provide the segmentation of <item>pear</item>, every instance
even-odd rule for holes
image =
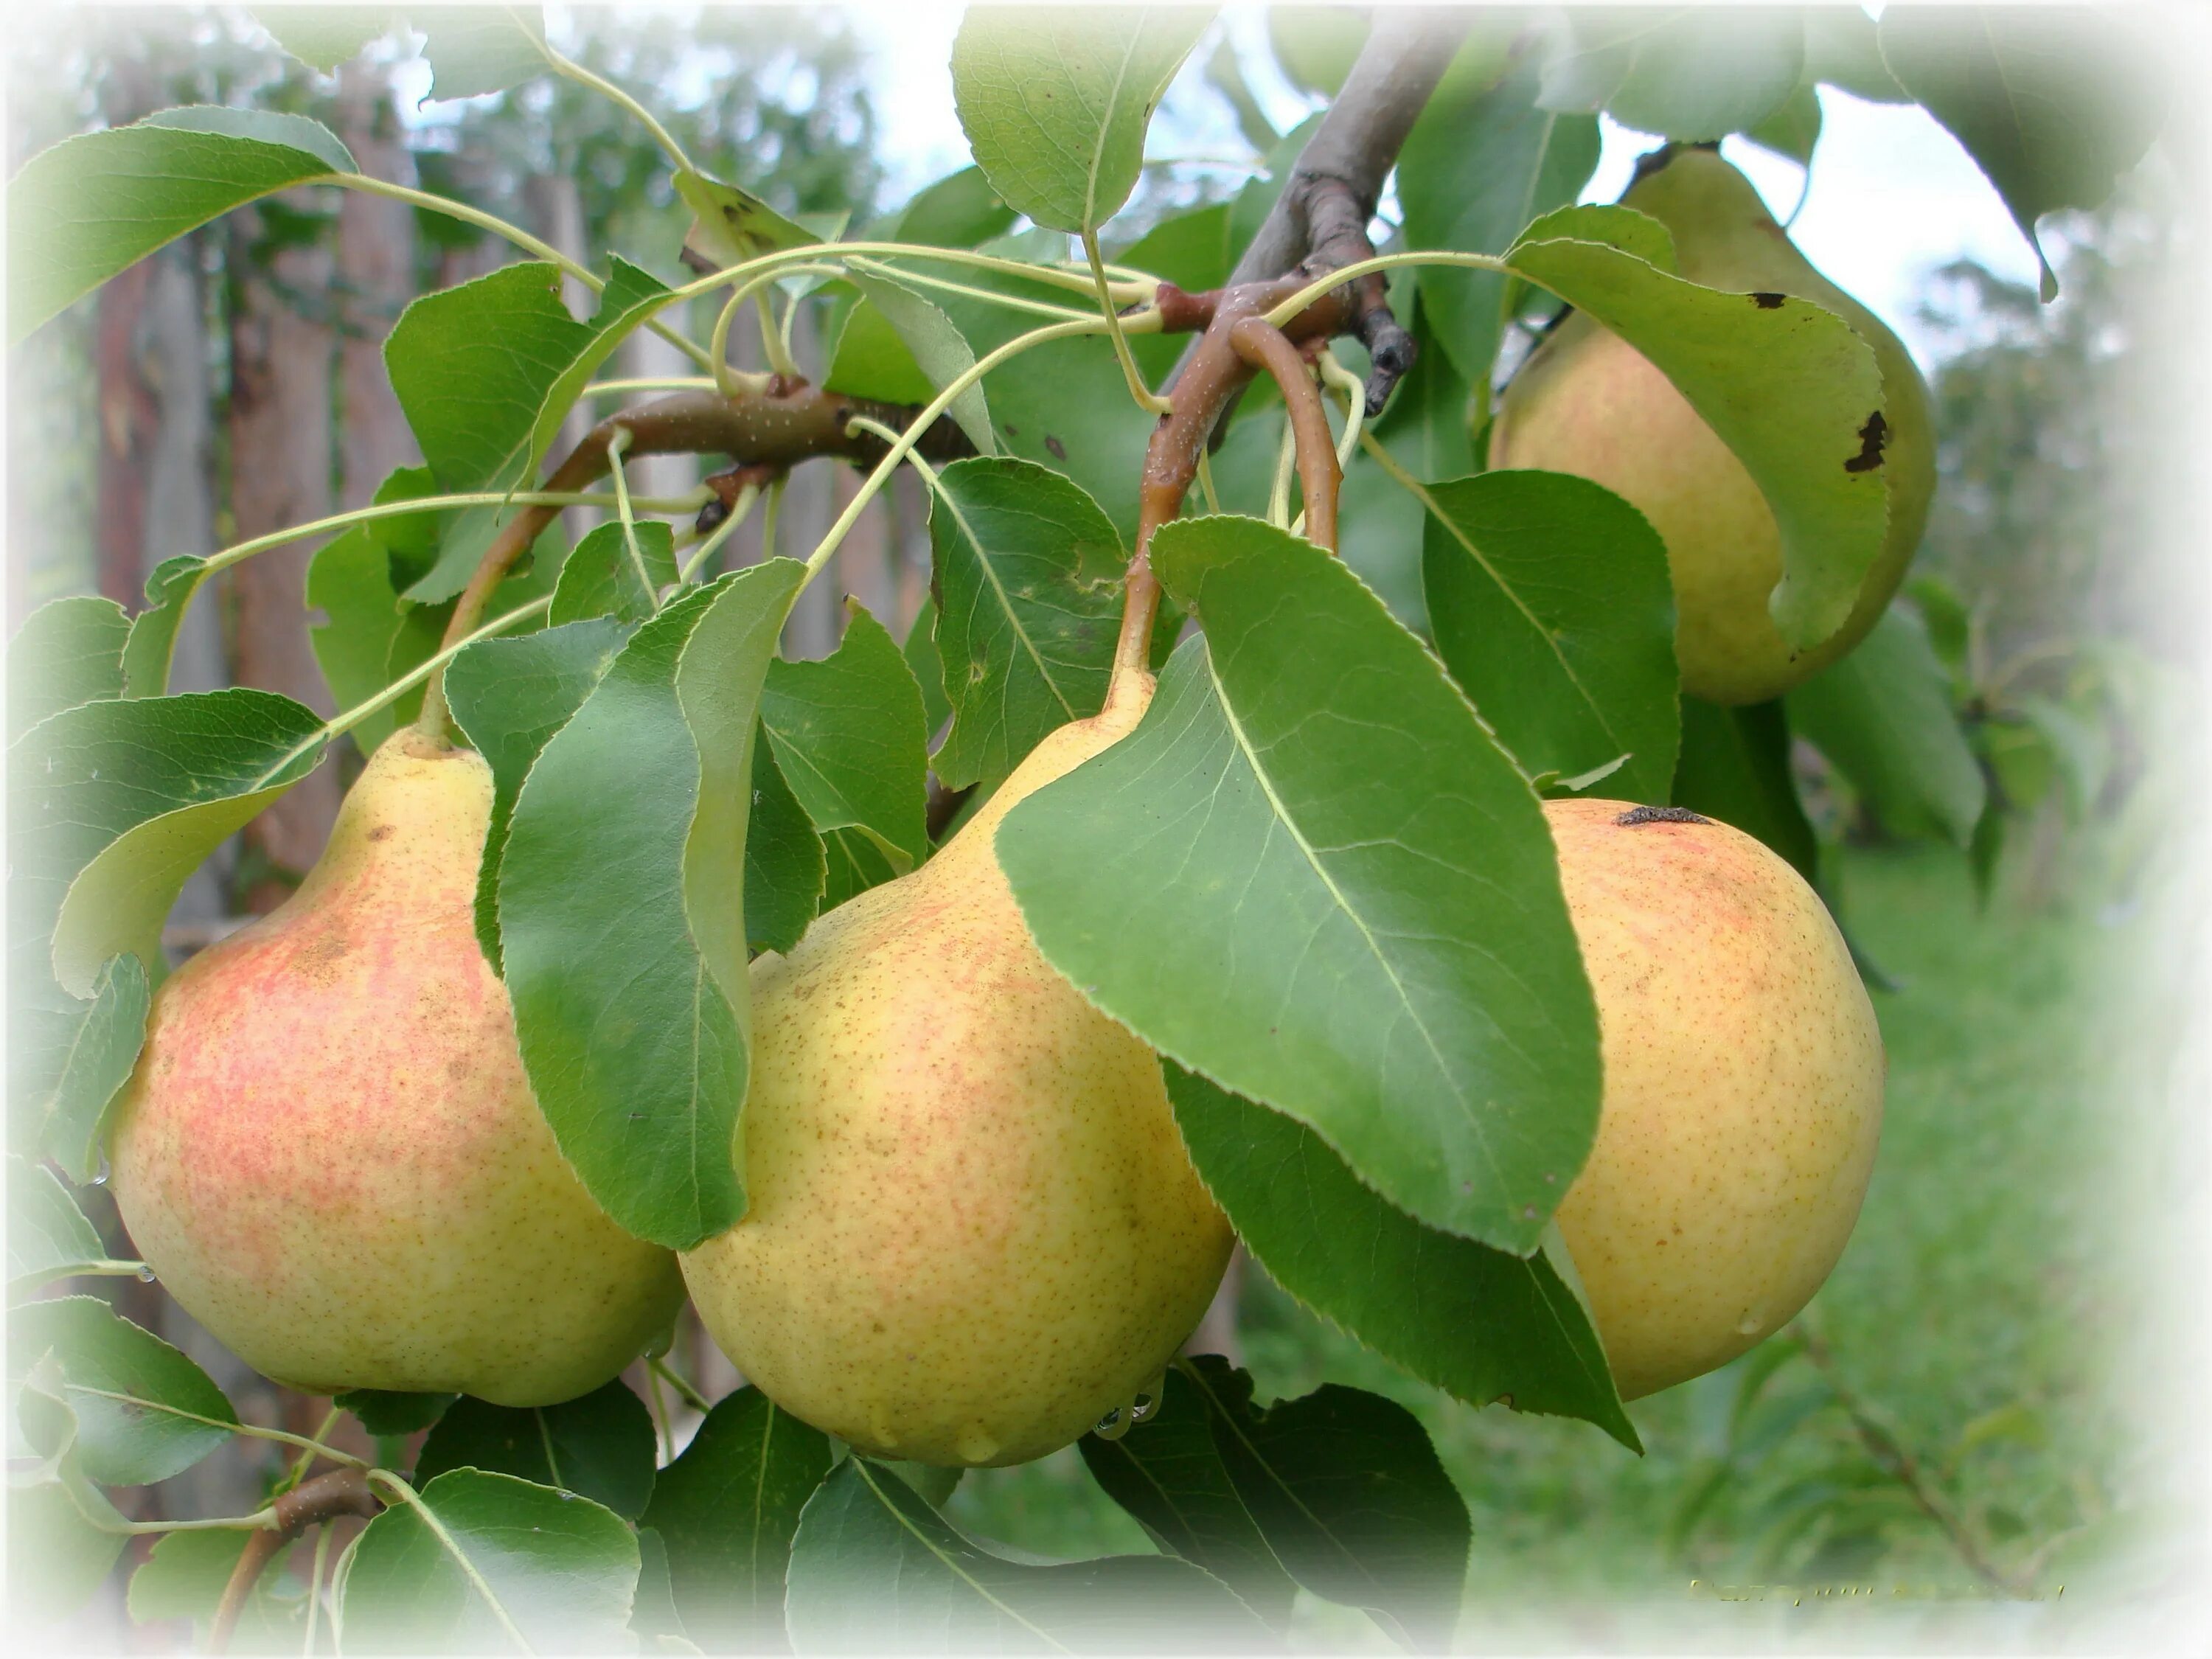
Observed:
[[[1823,1283],[1848,1241],[1869,1180],[1881,1124],[1885,1062],[1876,1018],[1846,947],[1821,901],[1790,865],[1749,836],[1682,810],[1574,799],[1546,803],[1569,909],[1597,1006],[1604,1079],[1600,1122],[1591,1157],[1568,1190],[1557,1218],[1623,1398],[1634,1399],[1718,1367],[1786,1323]]]
[[[872,1455],[939,1466],[1004,1465],[1061,1448],[1147,1388],[1197,1323],[1222,1277],[1231,1231],[1188,1161],[1153,1052],[1086,1001],[1036,951],[992,849],[997,823],[1019,799],[1097,754],[1133,726],[1140,708],[1124,707],[1050,733],[944,849],[916,872],[861,894],[821,919],[788,957],[763,956],[753,964],[754,1072],[738,1136],[750,1207],[741,1223],[682,1258],[691,1295],[709,1332],[738,1368],[783,1409]]]
[[[1870,629],[1895,592],[1923,534],[1936,477],[1929,392],[1904,344],[1872,313],[1822,276],[1798,252],[1744,176],[1711,149],[1669,148],[1648,155],[1622,203],[1661,221],[1673,235],[1680,275],[1702,285],[1734,292],[1780,293],[1809,301],[1839,316],[1873,349],[1882,380],[1888,522],[1885,541],[1840,631],[1804,651],[1785,644],[1767,609],[1783,568],[1779,531],[1761,493],[1741,464],[1656,366],[1583,312],[1569,314],[1512,377],[1492,429],[1489,466],[1546,470],[1583,476],[1620,495],[1646,515],[1666,544],[1677,605],[1677,652],[1684,690],[1717,703],[1743,704],[1776,697],[1850,650]]]
[[[483,760],[404,727],[381,744],[346,798],[324,855],[283,907],[192,958],[159,992],[139,1064],[119,1103],[111,1153],[115,1197],[133,1242],[179,1304],[242,1359],[271,1378],[317,1395],[352,1389],[468,1393],[503,1406],[554,1404],[605,1383],[640,1352],[682,1305],[673,1253],[630,1237],[599,1211],[559,1150],[526,1081],[507,992],[483,957],[473,930],[474,893],[494,791]]]

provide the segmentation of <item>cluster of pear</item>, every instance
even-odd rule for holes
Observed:
[[[1232,1233],[1186,1157],[1153,1054],[1050,968],[1034,946],[994,854],[994,830],[1011,805],[1126,735],[1141,712],[1135,699],[1049,736],[966,827],[927,865],[824,915],[793,951],[754,964],[754,1076],[740,1130],[750,1208],[740,1224],[681,1258],[629,1237],[600,1212],[562,1155],[529,1091],[505,989],[479,952],[472,913],[492,785],[482,759],[410,729],[382,744],[349,796],[324,859],[285,906],[195,958],[164,985],[112,1137],[114,1190],[134,1242],[182,1305],[250,1364],[302,1390],[464,1391],[503,1405],[551,1404],[599,1386],[640,1353],[690,1297],[732,1360],[787,1410],[871,1453],[945,1466],[1013,1463],[1055,1449],[1146,1390],[1195,1326],[1223,1274]],[[1584,799],[1547,806],[1566,896],[1598,1006],[1605,1079],[1597,1142],[1558,1218],[1624,1395],[1647,1394],[1726,1362],[1794,1315],[1834,1265],[1863,1197],[1880,1121],[1883,1056],[1872,1010],[1833,923],[1800,877],[1756,841],[1690,813]],[[1500,460],[1588,472],[1645,507],[1668,544],[1679,592],[1685,683],[1711,697],[1767,696],[1850,641],[1792,658],[1765,617],[1778,544],[1758,490],[1663,379],[1619,341],[1577,318],[1556,332],[1512,387],[1495,445]],[[1895,394],[1898,462],[1923,465],[1926,422],[1901,346],[1804,264],[1732,169],[1698,150],[1646,173],[1628,199],[1670,223],[1686,276],[1802,294],[1840,311],[1874,340]],[[1869,575],[1853,638],[1885,604],[1917,533],[1925,483],[1896,486],[1891,558]]]

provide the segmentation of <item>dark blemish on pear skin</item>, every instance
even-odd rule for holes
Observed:
[[[1620,827],[1632,827],[1656,823],[1709,824],[1713,821],[1686,808],[1669,805],[1662,806],[1640,805],[1618,815],[1614,821]]]
[[[1844,467],[1847,473],[1856,474],[1871,471],[1882,464],[1888,435],[1888,425],[1881,411],[1878,410],[1872,413],[1858,432],[1863,447],[1857,455],[1844,461]]]
[[[389,824],[377,826],[368,831],[367,838],[370,842],[379,842],[389,838],[394,832],[394,827]]]

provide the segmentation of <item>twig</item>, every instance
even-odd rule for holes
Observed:
[[[1917,1507],[1942,1531],[1956,1553],[1970,1569],[2003,1595],[2019,1600],[2031,1599],[2030,1591],[1994,1563],[1968,1527],[1921,1469],[1918,1462],[1846,1381],[1823,1336],[1802,1320],[1796,1328],[1803,1352],[1851,1422],[1867,1451],[1877,1465],[1902,1486]]]
[[[211,1622],[209,1645],[211,1653],[225,1653],[246,1599],[278,1550],[311,1527],[343,1515],[373,1516],[383,1508],[362,1469],[349,1468],[331,1471],[276,1498],[270,1505],[271,1524],[248,1534],[244,1550],[224,1589]]]

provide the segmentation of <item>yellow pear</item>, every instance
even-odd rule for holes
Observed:
[[[1134,726],[1139,708],[1125,707],[1050,734],[944,849],[915,872],[861,894],[820,920],[788,957],[764,956],[753,965],[754,1071],[738,1138],[750,1206],[741,1223],[682,1258],[692,1297],[711,1334],[743,1373],[785,1410],[872,1455],[942,1466],[1010,1465],[1065,1446],[1151,1383],[1198,1322],[1222,1276],[1232,1235],[1188,1161],[1153,1052],[1083,999],[1037,952],[992,849],[996,825],[1014,803],[1102,750]]]
[[[508,1407],[556,1403],[603,1384],[637,1355],[682,1304],[673,1254],[630,1237],[599,1210],[560,1152],[526,1083],[506,990],[481,954],[472,911],[493,788],[485,762],[406,728],[380,745],[346,799],[323,857],[278,910],[198,955],[164,985],[155,1003],[143,1054],[119,1104],[111,1155],[115,1197],[134,1243],[179,1304],[242,1359],[271,1378],[315,1395],[354,1389],[467,1393]]]
[[[1792,1318],[1825,1280],[1848,1240],[1869,1182],[1880,1127],[1885,1064],[1875,1016],[1844,942],[1820,898],[1786,862],[1747,835],[1680,810],[1580,799],[1546,803],[1566,899],[1598,1008],[1604,1077],[1601,1121],[1593,1152],[1557,1215],[1623,1397],[1634,1399],[1710,1370],[1743,1352]]]
[[[1606,486],[1640,509],[1665,542],[1677,603],[1677,653],[1685,691],[1713,702],[1739,705],[1778,696],[1849,651],[1868,632],[1893,595],[1923,534],[1936,477],[1931,415],[1927,388],[1904,344],[1877,317],[1816,271],[1791,243],[1747,180],[1711,149],[1670,148],[1650,155],[1622,203],[1662,222],[1673,235],[1680,275],[1702,285],[1733,292],[1782,294],[1809,301],[1838,315],[1873,349],[1882,380],[1889,523],[1881,551],[1863,580],[1856,605],[1838,633],[1802,652],[1785,643],[1769,614],[1768,600],[1783,572],[1779,531],[1760,491],[1736,458],[1662,373],[1632,346],[1579,311],[1555,329],[1512,378],[1491,432],[1489,465],[1573,473]]]

